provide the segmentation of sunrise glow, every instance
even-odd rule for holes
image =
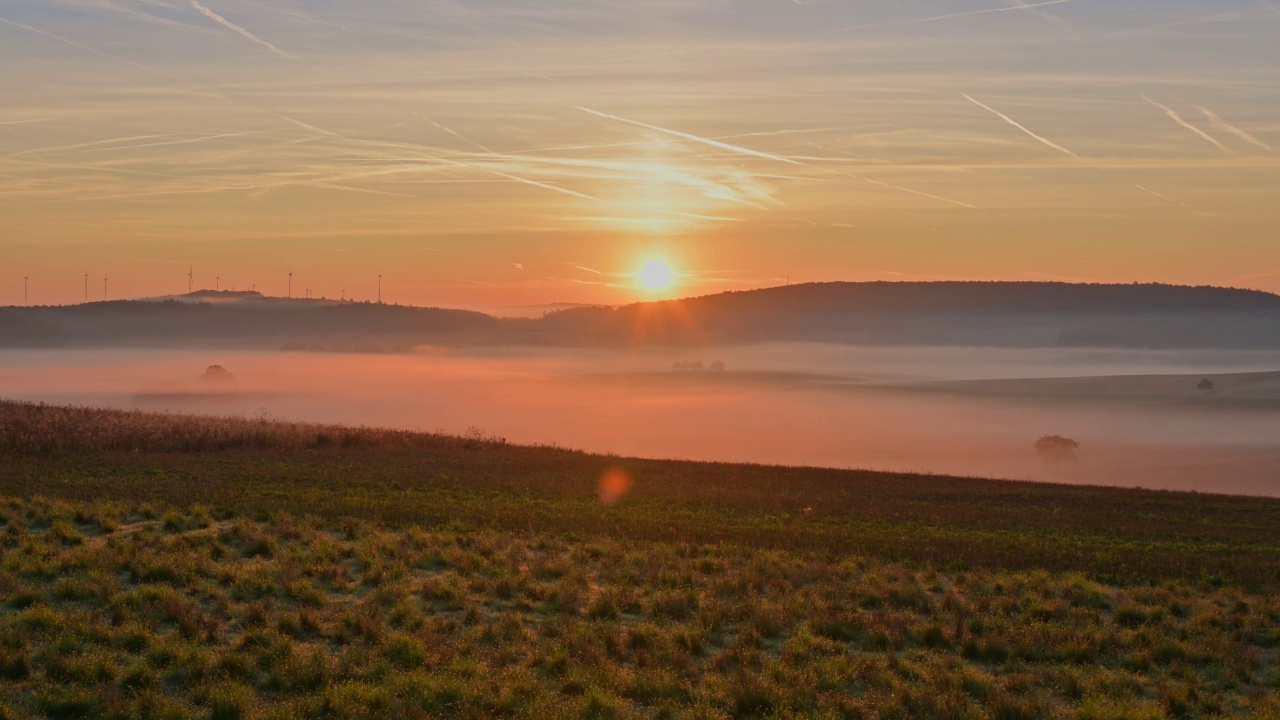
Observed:
[[[644,263],[636,274],[636,280],[642,289],[652,292],[657,292],[671,289],[675,283],[676,273],[672,267],[665,259],[650,259]]]

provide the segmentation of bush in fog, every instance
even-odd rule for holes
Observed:
[[[200,377],[200,381],[205,383],[223,385],[233,384],[237,381],[235,375],[219,365],[210,365]]]
[[[727,366],[725,362],[721,360],[715,360],[710,363],[709,369],[714,372],[724,372]]]
[[[702,371],[705,369],[701,360],[697,360],[693,361],[680,361],[673,363],[672,368],[675,371]],[[712,369],[715,370],[714,363]]]
[[[1198,389],[1205,392],[1213,392],[1215,388],[1215,383],[1208,378],[1203,378],[1197,385]]]
[[[1078,460],[1076,452],[1079,447],[1079,443],[1073,439],[1058,435],[1047,435],[1039,438],[1034,445],[1036,453],[1043,461],[1051,463],[1074,462]]]

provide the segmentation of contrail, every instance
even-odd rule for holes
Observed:
[[[38,119],[34,119],[4,122],[0,122],[0,126],[7,126],[49,121],[54,118],[40,118]]]
[[[218,139],[251,135],[260,135],[261,131],[242,131],[244,132],[225,133],[209,135],[181,140],[110,147],[84,151],[71,154],[90,154],[126,150],[131,150],[152,147],[192,144]]]
[[[1175,110],[1157,102],[1144,94],[1140,96],[1146,101],[1156,107],[1163,110],[1172,120],[1182,127],[1190,131],[1216,147],[1225,153],[1231,155],[1236,155],[1229,148],[1212,136],[1187,122]]]
[[[1068,155],[1074,158],[1080,158],[1077,154],[1033,132],[1006,115],[962,92],[962,96],[976,105],[994,114],[1021,131],[1045,145]]]
[[[35,148],[14,152],[0,157],[12,158],[33,155],[57,154],[67,151],[115,143],[130,142],[159,138],[172,137],[172,134],[147,134],[81,143],[70,145]]]
[[[724,150],[736,153],[789,164],[803,166],[803,163],[790,159],[757,151],[678,131],[664,128],[604,113],[577,105],[578,110],[597,116],[645,128]]]
[[[1075,32],[1071,25],[1061,18],[1048,12],[1041,11],[1033,7],[1024,0],[1005,0],[1013,9],[1030,10],[1033,14],[1070,32]]]
[[[497,153],[491,149],[447,127],[442,125],[427,117],[415,112],[414,115],[435,127],[458,138],[459,139],[484,151],[487,153],[496,155]]]
[[[1134,186],[1140,190],[1156,197],[1177,205],[1187,207],[1186,203],[1177,200],[1164,194],[1145,187],[1142,185],[1138,184]]]
[[[213,11],[196,0],[191,0],[191,6],[199,12],[212,20],[280,56],[305,64],[309,64],[297,57],[281,49],[244,28],[230,21]]]
[[[307,15],[299,13],[272,7],[262,3],[252,2],[252,4],[265,10],[299,18],[310,22],[335,28],[350,32],[355,32],[350,28],[339,24],[326,21]]]
[[[562,193],[584,199],[594,201],[599,201],[598,198],[575,191],[560,187],[524,178],[507,174],[496,170],[488,169],[484,170],[498,176],[506,178],[513,181]]]
[[[111,54],[46,31],[36,27],[12,21],[1,17],[0,22],[11,26],[20,28],[58,41],[88,52],[139,67],[154,73],[160,73],[155,68],[118,56]]]
[[[1269,151],[1273,149],[1272,147],[1249,133],[1228,122],[1212,111],[1202,106],[1194,106],[1216,127],[1224,131],[1228,132],[1249,143]]]
[[[876,185],[932,199],[975,210],[981,210],[981,208],[962,202],[900,186],[898,186],[864,177],[849,175],[848,176]]]
[[[838,29],[834,32],[847,32],[861,29],[890,26],[923,23],[968,16],[1002,12],[1030,10],[1041,7],[1066,3],[1073,0],[1049,0],[1033,4],[1024,4],[1011,7],[1004,7],[962,12],[917,19],[866,24]]]
[[[981,209],[965,203],[854,175],[831,170],[784,157],[761,152],[682,132],[659,127],[636,121],[627,119],[578,106],[577,109],[603,118],[610,119],[669,134],[703,144],[737,153],[812,169],[824,173],[856,179],[889,188],[976,210]],[[756,204],[743,200],[747,204],[758,207]]]

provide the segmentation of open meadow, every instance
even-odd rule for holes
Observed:
[[[236,419],[202,418],[2,403],[0,407],[0,541],[4,549],[0,580],[0,717],[823,717],[1090,718],[1263,717],[1280,715],[1280,500],[835,470],[640,460],[513,444],[479,434],[463,437]],[[600,479],[622,474],[634,484],[625,496],[604,494]]]

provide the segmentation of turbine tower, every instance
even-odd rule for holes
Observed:
[[[108,297],[107,288],[108,278],[104,275],[103,282],[103,296],[105,302]]]
[[[382,304],[382,279],[383,275],[380,273],[378,276],[378,304]]]
[[[292,297],[292,280],[294,272],[291,269],[288,274],[288,292],[287,297],[291,299]]]
[[[89,291],[88,287],[89,283],[89,276],[87,272],[84,275],[84,298],[87,303],[89,296]]]
[[[24,305],[29,305],[29,276],[24,274]]]
[[[215,277],[215,289],[216,291],[220,291],[220,275],[216,276]]]
[[[188,294],[193,293],[193,268],[189,266],[188,279]]]

